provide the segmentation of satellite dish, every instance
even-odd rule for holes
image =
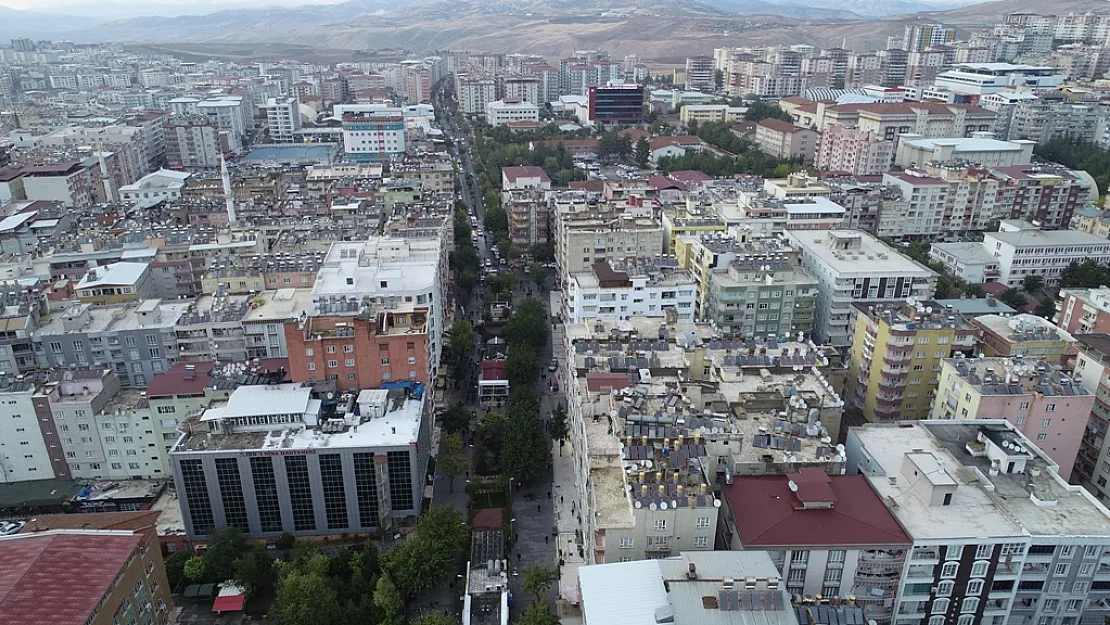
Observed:
[[[632,489],[632,485],[628,484],[626,484],[625,487],[626,492],[631,491]]]
[[[665,502],[660,502],[659,507],[662,510],[667,510],[668,508],[668,504]]]
[[[655,511],[659,508],[658,507],[654,502],[652,503],[650,503],[649,508],[650,510]]]
[[[790,491],[796,493],[798,490],[798,486],[793,480],[789,480],[791,481],[788,481],[788,487]]]
[[[931,314],[933,312],[933,308],[931,306],[927,306],[925,309],[925,311],[927,314]]]
[[[672,500],[671,502],[671,506],[673,509],[677,509],[678,506],[676,501]]]
[[[653,465],[653,461],[649,459],[644,461],[645,465],[646,468],[650,469]]]
[[[713,503],[714,507],[716,508],[720,508],[722,504],[721,505],[721,500],[717,499],[715,499]]]
[[[642,507],[642,502],[638,501],[635,501],[634,506],[637,509],[641,509]]]

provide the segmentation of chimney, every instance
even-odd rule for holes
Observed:
[[[225,160],[221,155],[220,161],[221,167],[221,175],[229,224],[232,228],[237,225],[237,220],[235,202],[234,196],[232,190],[230,175]]]

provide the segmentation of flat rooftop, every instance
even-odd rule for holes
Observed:
[[[998,314],[977,316],[973,322],[983,328],[991,331],[1012,343],[1017,343],[1039,341],[1054,341],[1075,342],[1074,337],[1051,322],[1035,315],[1025,314],[1018,314],[1005,317]]]
[[[785,233],[787,238],[795,248],[815,257],[841,275],[864,274],[897,274],[907,277],[927,278],[936,275],[934,271],[901,254],[869,234],[855,230],[832,230],[822,231],[790,230]]]
[[[1056,464],[1009,423],[1002,421],[959,420],[955,421],[925,421],[894,424],[870,424],[851,431],[862,443],[864,453],[876,461],[864,470],[869,481],[910,536],[916,540],[1003,537],[1007,536],[1110,535],[1110,512],[1081,486],[1070,485],[1056,473]],[[984,428],[993,434],[1019,441],[1030,456],[1032,465],[1040,469],[1039,476],[1027,471],[1013,474],[1003,473],[988,477],[991,463],[987,457],[975,457],[968,449],[969,442],[974,442]],[[929,505],[902,474],[903,461],[909,452],[929,455],[946,478],[957,486],[950,506]]]
[[[1069,229],[1058,230],[1024,229],[1015,231],[995,232],[988,232],[984,234],[985,239],[984,244],[988,246],[992,240],[1015,246],[1019,248],[1045,246],[1110,245],[1110,241],[1105,238],[1084,232]]]
[[[166,329],[173,328],[189,306],[189,302],[165,302],[161,300],[146,300],[137,304],[105,306],[95,306],[84,304],[76,304],[60,312],[54,313],[35,333],[39,336],[46,336],[78,332],[90,334],[147,329]],[[137,313],[140,306],[154,301],[158,302],[159,316],[141,320]],[[88,312],[88,322],[81,327],[73,330],[67,329],[64,317],[80,315],[84,311]]]

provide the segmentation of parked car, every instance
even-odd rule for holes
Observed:
[[[556,359],[552,359],[549,363],[548,367],[548,371],[551,372],[555,372],[558,368],[558,362]]]

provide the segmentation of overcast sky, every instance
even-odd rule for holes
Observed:
[[[97,8],[103,8],[113,13],[118,12],[132,14],[203,13],[232,8],[276,6],[289,6],[331,3],[339,0],[143,0],[93,0],[89,2],[81,2],[77,0],[0,0],[0,5],[22,10],[71,12],[91,15]]]

